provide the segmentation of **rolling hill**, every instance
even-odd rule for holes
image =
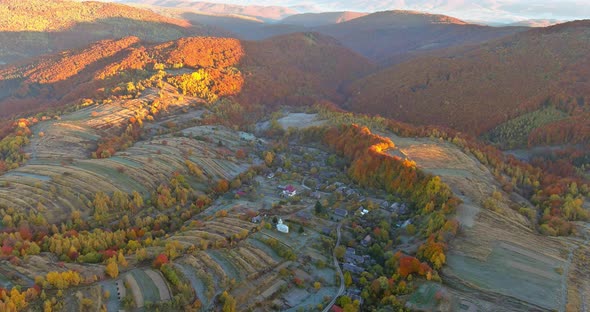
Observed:
[[[0,2],[0,64],[15,60],[45,53],[83,47],[98,40],[107,39],[117,39],[133,35],[145,40],[160,42],[179,38],[184,36],[206,33],[204,28],[192,25],[186,21],[162,16],[148,10],[131,7],[119,4],[96,2],[79,2],[64,0],[52,0],[42,1],[38,0],[24,1],[9,0]]]
[[[383,63],[395,63],[406,58],[408,53],[420,53],[448,47],[479,43],[521,31],[527,28],[507,27],[492,27],[469,24],[453,17],[409,11],[384,11],[371,14],[342,23],[317,27],[316,31],[332,36],[351,49],[375,61]]]
[[[587,79],[590,59],[587,52],[590,47],[590,21],[579,21],[528,31],[473,47],[451,49],[433,56],[419,58],[387,68],[353,83],[349,88],[350,106],[353,110],[378,114],[417,124],[433,124],[446,126],[477,135],[481,134],[521,114],[534,111],[545,105],[552,105],[569,114],[576,115],[582,114],[590,109],[587,93],[590,87]],[[569,124],[559,119],[559,125]]]

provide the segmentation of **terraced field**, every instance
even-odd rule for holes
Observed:
[[[169,180],[174,173],[188,174],[186,160],[200,167],[208,179],[214,181],[222,178],[231,179],[249,168],[249,164],[234,158],[235,151],[240,148],[247,148],[247,141],[241,140],[238,133],[219,127],[214,130],[208,126],[198,126],[183,130],[187,137],[170,135],[156,136],[145,141],[139,141],[129,148],[107,159],[90,159],[90,153],[96,145],[100,135],[126,123],[129,118],[143,112],[145,105],[156,95],[146,95],[143,99],[91,107],[63,116],[62,120],[42,122],[34,128],[35,135],[28,149],[30,159],[27,164],[0,177],[0,208],[11,207],[24,212],[31,210],[46,209],[48,222],[58,222],[68,218],[73,210],[80,209],[84,217],[90,213],[89,203],[97,192],[101,191],[108,194],[118,190],[128,193],[137,191],[147,196],[161,183]],[[184,107],[188,105],[184,102],[168,109]],[[207,140],[190,138],[190,137],[207,138]],[[219,142],[223,142],[223,146],[219,146]]]

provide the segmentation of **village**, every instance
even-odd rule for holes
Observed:
[[[360,188],[351,181],[345,172],[346,160],[326,151],[320,146],[300,145],[296,142],[292,142],[278,152],[264,150],[264,144],[258,151],[263,159],[267,156],[266,171],[234,190],[220,202],[212,205],[212,212],[231,206],[250,215],[250,222],[265,225],[264,233],[290,246],[298,245],[293,241],[305,237],[305,241],[319,241],[330,242],[318,248],[322,254],[320,264],[332,263],[331,252],[337,239],[335,228],[342,223],[342,233],[341,244],[333,251],[345,279],[340,281],[335,270],[331,279],[333,292],[322,297],[322,303],[335,295],[341,282],[345,285],[344,290],[331,311],[341,311],[342,307],[337,304],[351,302],[362,306],[363,298],[359,280],[371,272],[373,268],[383,257],[383,251],[376,251],[384,246],[384,242],[391,241],[389,235],[382,234],[396,231],[401,233],[396,243],[399,249],[405,252],[415,252],[419,243],[413,237],[415,233],[410,216],[410,208],[407,203],[382,191]],[[268,292],[268,299],[274,298],[272,306],[278,310],[308,310],[313,306],[313,311],[318,307],[308,292],[286,290],[285,294]],[[301,249],[297,249],[296,253],[307,254],[310,245],[300,245]],[[298,279],[311,280],[310,274],[300,272]],[[383,232],[375,234],[375,229],[386,227]]]

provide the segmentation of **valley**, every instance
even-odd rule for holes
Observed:
[[[119,1],[136,5],[58,0],[19,2],[9,0],[0,6],[0,98],[0,311],[292,311],[584,311],[590,310],[590,140],[587,39],[590,33],[588,19],[533,28],[517,26],[495,27],[474,24],[447,15],[394,9],[380,12],[322,12],[297,14],[302,7],[242,5],[181,1]]]

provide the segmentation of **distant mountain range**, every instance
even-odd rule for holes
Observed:
[[[207,2],[184,0],[120,0],[116,2],[128,4],[138,4],[152,6],[156,6],[168,8],[183,9],[207,14],[224,15],[231,15],[239,17],[248,17],[266,21],[279,20],[288,16],[299,13],[296,10],[285,7],[270,5],[244,5],[221,3]]]
[[[225,32],[229,35],[248,40],[259,40],[282,34],[301,32],[318,32],[335,38],[347,47],[376,62],[388,64],[395,63],[428,51],[453,46],[478,43],[526,30],[526,27],[494,27],[471,24],[455,18],[443,15],[437,15],[411,11],[387,11],[368,14],[353,12],[336,12],[312,14],[299,14],[290,16],[276,23],[265,23],[261,21],[229,16],[221,16],[192,12],[157,8],[158,12],[182,19],[186,19],[193,22],[215,28],[218,32]]]
[[[280,1],[258,0],[246,0],[198,1],[194,2],[187,0],[116,0],[121,3],[151,5],[167,7],[186,8],[197,10],[202,13],[210,13],[220,15],[237,15],[253,17],[268,21],[278,21],[288,16],[300,13],[316,13],[349,11],[367,13],[392,10],[411,10],[453,16],[487,25],[508,25],[516,23],[520,26],[530,26],[537,27],[548,26],[548,24],[535,22],[528,24],[528,21],[565,21],[588,18],[590,14],[590,4],[576,0],[555,1],[551,0],[406,0],[371,0],[349,1],[322,0],[316,1],[286,0]]]

